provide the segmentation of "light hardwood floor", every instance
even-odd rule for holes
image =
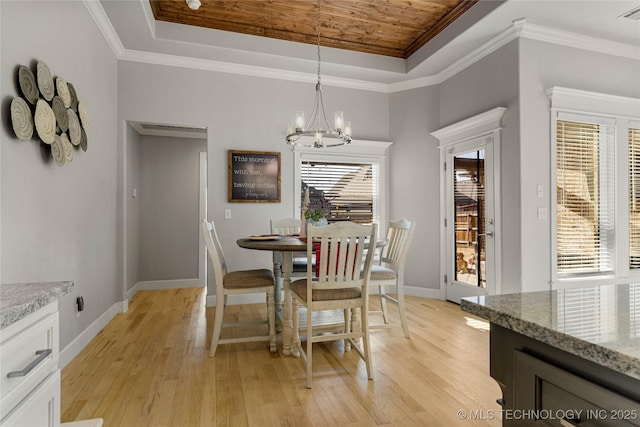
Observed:
[[[318,344],[314,348],[314,381],[312,390],[305,389],[305,371],[301,360],[269,352],[266,343],[221,345],[214,359],[207,357],[214,308],[205,309],[205,289],[196,288],[138,292],[130,302],[128,312],[116,316],[62,371],[62,422],[101,417],[106,426],[316,426],[499,426],[499,407],[495,401],[501,395],[499,387],[489,376],[489,337],[487,324],[460,310],[457,305],[437,300],[408,297],[408,317],[412,339],[404,339],[401,327],[371,331],[375,380],[367,381],[365,365],[355,352],[343,353],[341,342]],[[260,316],[263,305],[229,306],[227,316]],[[459,410],[469,418],[486,418],[482,420],[460,420]],[[396,322],[395,307],[390,306]]]

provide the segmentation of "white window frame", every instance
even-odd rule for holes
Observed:
[[[552,188],[557,188],[557,157],[556,128],[557,120],[572,116],[579,121],[580,115],[585,116],[598,117],[601,124],[614,123],[615,127],[614,169],[615,193],[614,242],[613,253],[614,259],[613,272],[592,275],[558,276],[557,267],[557,195],[555,190],[551,192],[551,268],[552,274],[551,283],[552,289],[558,289],[592,285],[627,283],[631,280],[640,280],[640,271],[629,269],[629,234],[628,129],[631,123],[640,120],[640,99],[612,95],[559,87],[554,87],[545,91],[550,100],[551,160],[550,164]]]
[[[311,146],[313,142],[312,137],[301,137],[310,141],[301,141],[305,146],[295,146],[293,150],[294,154],[294,196],[293,217],[300,218],[301,210],[301,173],[300,169],[302,162],[311,162],[356,163],[368,163],[377,164],[379,168],[378,208],[374,215],[378,223],[378,233],[383,236],[386,231],[389,212],[387,193],[389,185],[388,178],[388,148],[394,143],[390,142],[355,140],[347,145],[335,147],[315,148]]]

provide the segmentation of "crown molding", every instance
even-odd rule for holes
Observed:
[[[640,60],[640,49],[636,46],[597,38],[529,23],[524,18],[513,21],[512,25],[476,49],[467,54],[436,74],[390,83],[385,83],[329,76],[323,76],[323,85],[386,93],[391,93],[440,84],[508,43],[520,37],[580,49],[638,60]],[[118,60],[146,63],[221,72],[248,76],[269,78],[308,83],[315,83],[317,79],[316,73],[307,73],[211,60],[127,49],[125,48],[98,0],[82,0],[97,26]],[[147,9],[145,15],[150,30],[155,38],[155,26]]]
[[[521,37],[574,48],[612,55],[636,60],[640,60],[640,48],[636,46],[570,32],[551,28],[529,23],[523,26]]]
[[[389,84],[389,92],[395,92],[413,89],[442,83],[451,77],[464,70],[469,66],[495,51],[513,40],[517,39],[522,32],[522,28],[525,23],[524,19],[514,21],[512,25],[490,40],[453,63],[435,75],[393,83]]]
[[[504,107],[496,107],[496,108],[447,126],[430,133],[433,136],[439,140],[439,147],[442,147],[454,143],[486,135],[495,131],[501,129],[501,120],[506,108]]]
[[[147,1],[142,1],[141,4],[144,16],[151,35],[153,39],[156,39],[156,23],[154,15],[149,2]]]
[[[317,75],[315,74],[248,65],[188,57],[149,52],[124,49],[118,59],[125,61],[137,62],[186,68],[242,75],[308,83],[317,83]],[[388,92],[388,84],[328,76],[322,76],[322,83],[326,86],[333,86],[377,92]]]
[[[628,117],[637,119],[640,118],[640,99],[613,95],[574,89],[561,87],[553,87],[545,91],[550,101],[550,107],[554,110],[560,110],[580,112],[587,112],[611,116],[611,115]]]
[[[82,0],[85,6],[105,40],[110,47],[116,59],[120,59],[125,49],[120,39],[112,25],[102,6],[98,0]]]

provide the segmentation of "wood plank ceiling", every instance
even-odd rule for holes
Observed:
[[[401,58],[407,58],[475,4],[479,0],[321,0],[320,11],[321,45],[330,47]],[[201,0],[202,4],[198,10],[191,10],[184,0],[149,0],[156,20],[183,24],[317,45],[317,0]]]

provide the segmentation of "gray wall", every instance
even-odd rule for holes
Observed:
[[[390,124],[391,140],[395,142],[390,149],[389,174],[390,178],[389,201],[390,219],[408,218],[416,221],[416,231],[405,269],[405,285],[439,289],[440,250],[439,203],[440,198],[439,169],[439,153],[436,140],[429,133],[440,127],[440,119],[439,86],[427,87],[394,93],[390,94]]]
[[[116,222],[117,120],[117,64],[114,56],[82,2],[59,1],[28,2],[3,0],[0,4],[2,47],[1,51],[3,124],[1,132],[1,175],[2,283],[75,280],[75,290],[60,301],[60,345],[62,349],[120,299],[117,272]],[[48,64],[53,74],[73,83],[80,99],[87,103],[92,122],[88,131],[88,152],[74,151],[74,161],[61,167],[44,155],[38,140],[22,142],[15,137],[7,120],[10,100],[20,92],[16,84],[16,68],[20,63],[35,69],[34,60],[43,60]],[[84,295],[86,308],[81,317],[76,319],[74,298],[78,295]]]
[[[518,44],[515,40],[438,85],[390,94],[390,136],[395,143],[391,150],[390,185],[390,218],[411,217],[417,220],[416,235],[406,268],[406,285],[440,289],[440,225],[439,214],[440,192],[440,177],[439,152],[436,139],[429,134],[440,128],[500,106],[508,108],[503,120],[501,159],[502,179],[501,193],[503,262],[502,266],[503,292],[517,292],[520,286],[520,232],[519,209],[520,205],[518,71]]]
[[[519,292],[521,284],[520,226],[520,186],[519,127],[520,115],[519,111],[518,42],[512,41],[449,79],[441,85],[440,101],[441,109],[441,126],[446,126],[497,107],[507,107],[502,122],[500,162],[501,184],[500,192],[501,234],[495,236],[501,239],[502,249],[501,272],[502,280],[501,293]]]
[[[544,90],[557,86],[635,98],[640,98],[640,61],[564,47],[526,39],[520,41],[520,100],[522,121],[520,130],[521,138],[520,150],[521,238],[522,291],[546,290],[551,277],[551,265],[556,261],[551,259],[551,220],[540,220],[536,218],[537,207],[548,207],[550,212],[551,191],[550,184],[551,171],[550,158],[550,122],[549,101]],[[544,198],[538,198],[536,194],[536,184],[543,184],[545,189]]]
[[[238,238],[253,233],[269,233],[269,219],[295,215],[293,203],[293,153],[283,140],[287,124],[293,120],[296,110],[305,109],[310,115],[314,94],[314,84],[300,83],[206,71],[121,61],[118,65],[119,95],[118,108],[121,127],[126,120],[144,122],[178,124],[208,128],[208,217],[216,222],[222,245],[231,270],[260,266],[268,268],[272,266],[271,253],[260,253],[239,248],[235,242]],[[238,149],[281,152],[282,203],[227,203],[227,149]],[[363,139],[389,140],[389,103],[387,94],[332,87],[326,86],[324,90],[325,107],[329,115],[336,109],[342,109],[354,125],[354,137]],[[224,219],[224,208],[232,209],[232,219]]]
[[[156,136],[142,136],[140,143],[140,184],[138,188],[138,197],[140,201],[139,280],[144,281],[184,279],[196,279],[198,275],[199,209],[199,158],[201,152],[206,152],[206,140],[202,139],[160,137]]]

